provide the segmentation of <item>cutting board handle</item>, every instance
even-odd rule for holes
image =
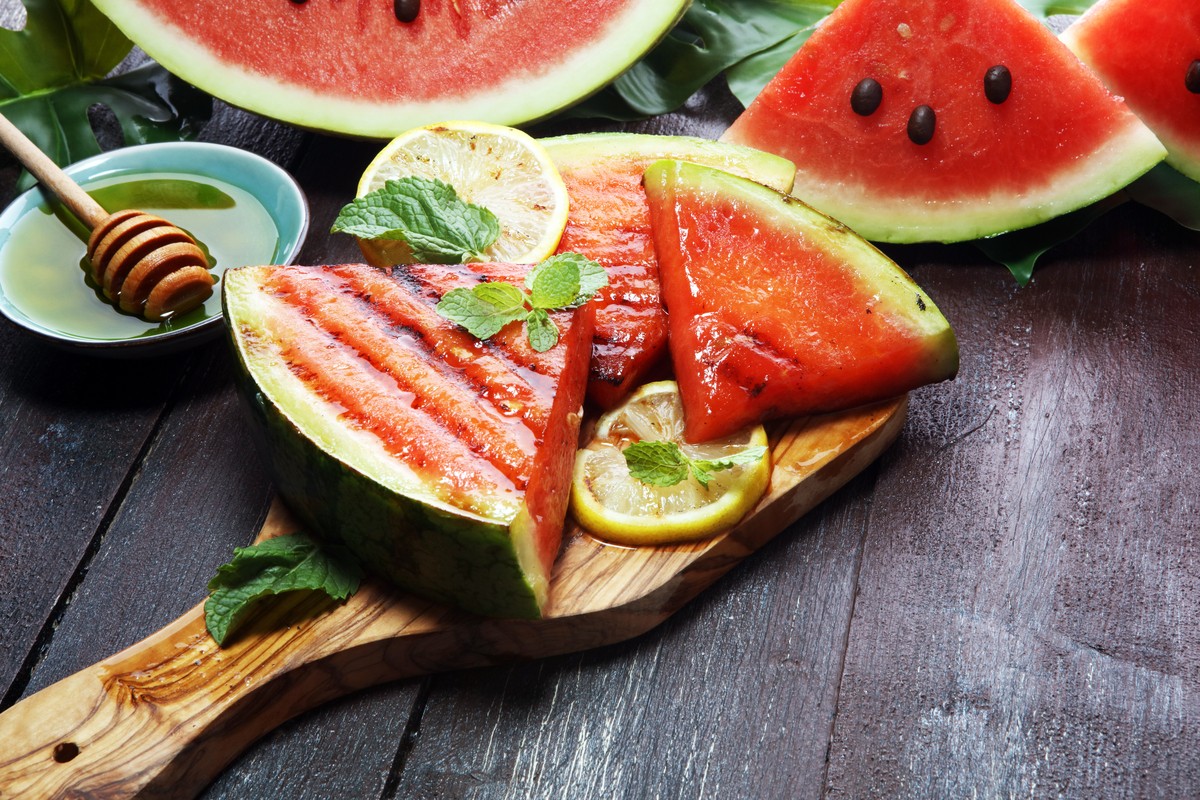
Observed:
[[[0,798],[193,798],[254,741],[293,716],[332,699],[381,682],[435,672],[573,652],[628,639],[658,625],[707,586],[870,464],[897,437],[905,418],[906,400],[902,399],[841,414],[792,421],[770,430],[773,465],[771,485],[759,507],[729,532],[703,542],[659,548],[613,548],[574,531],[557,562],[550,605],[543,620],[488,619],[466,614],[367,581],[342,605],[317,593],[299,592],[277,597],[223,648],[206,633],[201,605],[141,642],[27,697],[0,715]],[[281,503],[274,503],[260,534],[262,538],[297,529]]]

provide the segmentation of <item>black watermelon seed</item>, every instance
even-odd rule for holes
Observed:
[[[1003,65],[995,65],[988,69],[984,77],[984,94],[992,104],[1002,104],[1010,95],[1012,88],[1012,77],[1008,68]]]
[[[864,78],[854,88],[851,94],[851,106],[854,112],[861,116],[868,116],[874,113],[881,104],[883,90],[881,85],[875,80],[871,78]]]
[[[290,1],[294,4],[300,5],[303,4],[307,1],[305,0],[292,0]]]
[[[1188,67],[1185,77],[1185,85],[1189,92],[1196,94],[1200,94],[1200,59],[1195,59]]]
[[[400,22],[409,23],[413,22],[416,18],[420,9],[420,0],[394,0],[394,12],[395,16]]]
[[[907,133],[911,141],[919,145],[927,144],[933,137],[936,125],[936,117],[933,109],[927,105],[920,105],[913,109],[907,124]]]

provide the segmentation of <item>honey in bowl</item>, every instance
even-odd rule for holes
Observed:
[[[0,256],[0,287],[11,305],[34,324],[84,340],[113,341],[150,336],[191,326],[221,313],[219,291],[197,308],[156,323],[119,311],[93,282],[86,254],[87,229],[57,203],[46,204],[15,222]],[[132,207],[166,218],[193,236],[199,243],[218,282],[225,269],[249,264],[274,263],[281,237],[272,217],[257,199],[246,190],[210,176],[165,171],[88,181],[84,189],[109,212]]]

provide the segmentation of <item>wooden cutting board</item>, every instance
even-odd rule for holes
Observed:
[[[331,699],[377,683],[434,672],[572,652],[628,639],[655,627],[711,583],[860,472],[890,445],[903,427],[908,398],[901,399],[837,414],[801,418],[769,427],[773,464],[771,486],[759,506],[732,530],[706,542],[666,547],[628,548],[605,544],[573,529],[555,568],[549,610],[541,620],[484,619],[437,605],[369,581],[343,605],[307,592],[275,598],[223,649],[205,631],[202,605],[135,645],[22,700],[0,716],[0,798],[193,798],[253,741],[291,717]],[[262,538],[296,529],[282,505],[275,503],[258,537]]]

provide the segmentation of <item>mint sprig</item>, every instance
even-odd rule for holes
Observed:
[[[692,476],[706,489],[714,477],[712,473],[759,461],[768,449],[763,446],[753,446],[725,458],[709,460],[690,458],[677,443],[665,441],[640,441],[632,444],[623,451],[624,456],[631,475],[643,483],[665,487],[676,485]]]
[[[463,201],[452,186],[436,179],[408,176],[399,179],[387,180],[382,187],[352,201],[341,209],[331,228],[332,233],[346,233],[361,239],[401,240],[408,245],[413,261],[427,263],[457,263],[486,260],[483,251],[499,238],[500,227],[496,216],[486,208]]]
[[[297,533],[269,539],[254,545],[235,549],[233,560],[219,567],[208,585],[210,594],[204,605],[206,627],[217,643],[221,646],[233,631],[247,619],[259,601],[269,596],[297,590],[323,591],[336,600],[344,600],[356,591],[362,578],[361,568],[350,556],[341,557],[303,533]]]
[[[548,312],[554,310],[575,308],[586,302],[608,284],[607,273],[601,265],[576,253],[562,253],[545,260],[533,268],[525,279],[523,288],[504,282],[485,282],[469,288],[462,287],[451,290],[439,302],[436,309],[441,316],[461,326],[477,338],[488,339],[512,322],[524,322],[530,346],[537,352],[546,352],[558,342],[559,330]]]

